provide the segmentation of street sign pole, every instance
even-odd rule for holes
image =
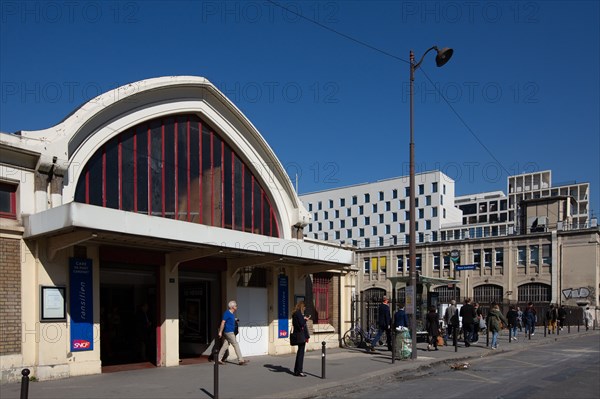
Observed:
[[[452,262],[453,266],[453,277],[455,281],[456,279],[456,267],[459,265],[460,261],[460,251],[455,249],[450,252],[450,261]],[[454,299],[457,303],[458,302],[457,293],[457,285],[455,282],[453,286],[454,295]]]

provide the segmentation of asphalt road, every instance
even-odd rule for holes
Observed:
[[[490,350],[489,354],[480,358],[468,361],[469,365],[466,369],[455,370],[448,364],[420,370],[415,374],[405,375],[397,374],[388,378],[365,381],[353,386],[340,387],[334,391],[324,392],[316,398],[409,398],[413,399],[420,398],[435,399],[462,398],[529,399],[533,398],[548,399],[596,399],[600,397],[600,338],[595,335],[536,346],[519,351],[502,352]]]

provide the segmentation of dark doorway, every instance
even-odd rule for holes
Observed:
[[[190,271],[180,270],[179,277],[179,351],[180,359],[197,358],[205,354],[216,334],[218,324],[216,319],[220,317],[218,275],[211,273],[202,273]]]
[[[159,311],[157,284],[157,271],[155,266],[132,266],[112,264],[102,264],[100,270],[100,294],[101,326],[100,333],[102,366],[110,366],[137,363],[149,363],[153,365],[157,365],[157,348],[156,329]]]

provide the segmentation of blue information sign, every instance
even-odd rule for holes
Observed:
[[[455,270],[459,271],[466,270],[474,270],[477,268],[477,264],[469,264],[467,265],[457,265],[455,266]]]
[[[289,316],[288,305],[289,301],[288,294],[288,277],[284,275],[280,275],[278,278],[278,338],[288,338],[288,324]]]
[[[86,351],[93,350],[93,334],[94,330],[93,319],[93,284],[92,259],[86,259],[70,258],[70,313],[71,351]]]

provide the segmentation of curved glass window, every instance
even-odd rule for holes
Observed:
[[[146,122],[129,129],[105,143],[90,159],[85,166],[76,187],[75,201],[110,208],[265,235],[279,237],[277,217],[265,191],[251,170],[225,141],[198,116],[191,114],[166,117]]]

